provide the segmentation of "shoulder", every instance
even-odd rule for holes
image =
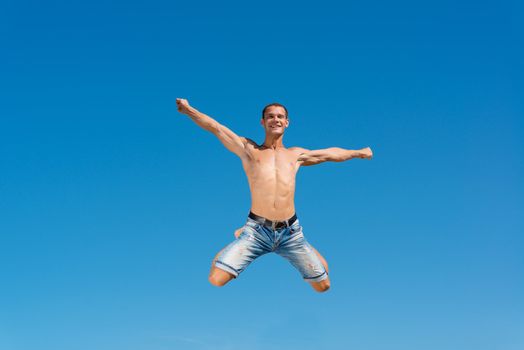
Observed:
[[[244,155],[247,157],[243,157],[244,160],[248,160],[253,159],[254,155],[258,149],[259,147],[257,143],[256,142],[249,138],[244,137],[240,137],[242,143],[244,148]]]
[[[255,148],[259,147],[257,143],[251,139],[246,137],[241,137],[242,143],[246,146],[250,146],[251,148]]]

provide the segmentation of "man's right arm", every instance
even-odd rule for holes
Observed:
[[[226,148],[243,159],[246,155],[246,148],[247,140],[244,138],[237,135],[232,131],[212,118],[200,112],[191,106],[189,104],[187,100],[177,98],[176,100],[178,111],[188,116],[198,125],[202,128],[214,134]]]

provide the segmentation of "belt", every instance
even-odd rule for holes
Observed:
[[[262,225],[267,227],[273,229],[273,230],[291,226],[297,219],[297,217],[295,213],[290,219],[282,221],[273,221],[257,215],[251,212],[250,212],[248,216],[251,219]]]

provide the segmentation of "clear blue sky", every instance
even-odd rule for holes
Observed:
[[[72,3],[68,1],[31,2],[3,0],[0,19],[0,349],[11,350],[186,350],[286,349],[431,350],[519,350],[524,348],[524,193],[523,18],[521,5],[505,1],[285,2],[161,2],[141,1]],[[375,154],[373,161],[355,160],[300,169],[297,181],[296,207],[307,237],[330,262],[332,290],[317,295],[287,262],[274,255],[261,258],[231,284],[219,290],[206,282],[212,256],[233,238],[233,230],[244,223],[249,207],[249,191],[239,160],[215,139],[176,111],[175,98],[180,96],[240,134],[262,142],[259,114],[264,105],[277,100],[288,107],[291,122],[284,144],[312,149],[333,146],[355,149],[371,146]]]

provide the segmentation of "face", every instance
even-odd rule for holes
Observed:
[[[267,108],[263,118],[261,120],[261,124],[264,128],[267,134],[272,134],[279,135],[283,134],[285,130],[289,125],[289,121],[286,115],[284,108],[277,106],[271,106]]]

